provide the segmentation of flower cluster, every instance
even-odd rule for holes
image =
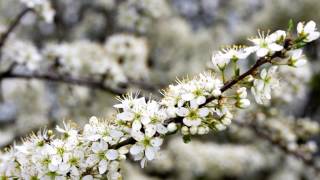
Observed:
[[[107,122],[99,121],[93,116],[82,132],[66,123],[64,128],[57,127],[57,131],[63,135],[56,139],[51,131],[32,136],[19,146],[15,145],[11,150],[1,156],[0,176],[5,178],[12,177],[26,179],[93,179],[105,176],[109,179],[117,179],[121,178],[119,166],[120,161],[127,158],[128,153],[144,167],[147,161],[155,160],[166,135],[180,131],[185,141],[190,141],[192,135],[200,135],[207,134],[210,130],[223,130],[230,124],[236,110],[246,108],[250,105],[247,95],[247,88],[251,88],[252,93],[258,103],[264,103],[271,98],[271,90],[277,87],[278,80],[275,76],[277,65],[281,64],[295,67],[302,64],[300,59],[301,53],[288,53],[292,51],[300,51],[301,45],[314,38],[318,32],[314,28],[307,28],[311,20],[296,39],[286,38],[286,31],[277,31],[267,36],[262,35],[258,38],[250,39],[255,45],[248,47],[239,46],[226,49],[213,55],[212,62],[221,73],[213,72],[206,72],[192,79],[179,80],[176,85],[170,85],[163,93],[163,97],[160,101],[150,100],[130,94],[119,99],[120,103],[113,106],[118,110],[116,115]],[[75,71],[79,74],[93,64],[94,68],[88,71],[99,74],[106,73],[109,66],[105,59],[100,59],[106,50],[111,54],[107,57],[122,59],[135,56],[135,52],[140,52],[139,48],[133,50],[126,56],[126,48],[132,47],[131,40],[122,41],[122,37],[116,37],[117,41],[110,37],[110,43],[106,43],[106,49],[91,43],[92,49],[80,43],[79,48],[73,48],[68,44],[61,48],[56,47],[46,50],[47,56],[57,61],[57,67],[61,64],[69,69],[65,71]],[[250,54],[256,54],[259,59],[249,70],[241,74],[241,70],[238,65],[239,60],[244,61]],[[259,67],[269,62],[269,67],[262,69],[259,74]],[[228,78],[230,74],[228,69],[232,63],[233,73],[230,79]],[[315,132],[306,130],[305,134]],[[77,61],[85,61],[84,65]],[[299,33],[301,25],[298,25]],[[101,49],[97,53],[96,49]]]
[[[226,73],[229,64],[233,64],[232,68],[233,70],[233,77],[238,77],[240,73],[240,69],[237,64],[237,60],[242,60],[248,58],[251,54],[255,53],[258,58],[270,62],[273,66],[264,69],[258,74],[251,74],[254,76],[248,76],[246,83],[252,82],[251,92],[254,96],[257,103],[260,104],[267,104],[271,98],[271,91],[280,87],[276,72],[278,68],[278,65],[285,65],[295,67],[299,67],[305,65],[307,61],[304,55],[303,55],[301,47],[303,47],[306,42],[310,42],[317,39],[319,35],[314,22],[310,21],[304,27],[303,23],[299,23],[297,27],[297,36],[295,40],[286,38],[288,34],[284,31],[278,30],[266,36],[264,33],[259,31],[259,37],[249,39],[253,44],[253,46],[246,47],[242,47],[237,46],[223,50],[213,54],[212,61],[216,70],[221,71],[221,75],[224,82],[226,82]],[[277,58],[274,58],[276,52],[278,54]]]
[[[255,79],[253,83],[254,83],[254,85],[251,89],[252,94],[254,95],[255,99],[258,104],[266,104],[271,98],[271,90],[275,88],[279,85],[279,81],[278,80],[275,76],[277,68],[278,67],[274,66],[267,70],[265,69],[264,68],[261,72],[260,77]]]
[[[22,1],[20,2],[24,4],[29,8],[30,8],[34,10],[48,23],[52,23],[55,15],[55,10],[53,9],[49,0],[19,0]]]
[[[49,44],[42,50],[43,56],[47,59],[52,60],[51,64],[59,63],[58,70],[64,73],[72,73],[73,76],[99,76],[104,75],[105,80],[120,83],[125,83],[129,78],[138,80],[147,78],[148,70],[147,64],[148,48],[145,39],[135,37],[131,35],[121,34],[116,34],[107,39],[103,47],[99,44],[87,41],[78,41],[70,43],[65,43],[59,44],[53,43]]]
[[[164,120],[166,120],[168,116],[167,115],[165,109],[161,108],[158,102],[152,101],[146,102],[145,98],[133,98],[132,96],[128,96],[127,98],[121,99],[121,103],[114,106],[120,110],[116,118],[118,123],[124,126],[131,135],[137,142],[130,148],[130,152],[133,156],[135,160],[141,160],[141,166],[143,167],[147,160],[151,160],[155,159],[156,155],[159,150],[163,140],[161,137],[156,137],[159,135],[165,135],[168,131],[164,124]]]
[[[168,14],[169,8],[167,2],[164,0],[129,0],[125,2],[121,4],[120,4],[118,12],[118,22],[120,26],[127,28],[136,30],[140,32],[145,32],[152,23],[152,21]]]
[[[218,79],[213,75],[209,73],[205,73],[196,78],[192,80],[186,81],[180,81],[178,85],[174,86],[171,85],[164,93],[164,97],[161,104],[167,107],[169,113],[173,115],[170,116],[177,116],[182,118],[183,125],[181,129],[182,134],[186,136],[190,135],[201,134],[207,134],[210,128],[213,129],[224,129],[226,125],[230,124],[232,116],[227,107],[224,105],[223,100],[218,98],[211,102],[210,103],[210,107],[204,106],[207,102],[207,99],[212,96],[215,97],[219,97],[221,94],[221,90],[220,90],[223,85],[222,81]]]
[[[78,41],[71,43],[53,44],[49,44],[44,48],[43,53],[44,57],[52,61],[48,61],[48,63],[55,64],[57,60],[58,64],[59,64],[58,69],[62,73],[73,73],[70,75],[76,76],[85,75],[90,76],[100,76],[107,73],[107,79],[111,79],[115,82],[125,82],[126,78],[120,67],[117,62],[108,55],[103,47],[98,44],[85,41]]]
[[[134,36],[127,34],[117,34],[111,36],[107,39],[105,43],[105,47],[107,55],[111,57],[117,61],[128,78],[129,77],[136,79],[145,78],[146,74],[148,74],[147,60],[149,54],[149,50],[146,39],[142,38],[138,38]]]
[[[110,124],[106,125],[106,122],[100,122],[94,117],[92,117],[89,124],[86,125],[81,135],[77,129],[65,124],[64,128],[57,127],[57,131],[62,134],[60,138],[55,138],[51,131],[44,131],[43,133],[31,136],[25,140],[23,145],[14,147],[6,153],[1,156],[0,161],[0,173],[1,177],[9,177],[21,179],[85,179],[87,180],[100,178],[103,173],[110,179],[118,180],[121,176],[119,169],[120,161],[126,158],[125,154],[129,151],[124,147],[117,149],[111,149],[112,144],[117,143],[124,136],[123,132]]]
[[[2,59],[2,69],[1,70],[7,69],[9,67],[14,63],[25,66],[27,69],[32,71],[38,69],[40,64],[42,61],[42,57],[40,53],[36,47],[30,42],[16,39],[12,38],[5,46],[3,50]]]

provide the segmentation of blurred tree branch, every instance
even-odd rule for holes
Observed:
[[[310,156],[298,150],[292,150],[288,149],[288,147],[275,139],[274,139],[266,132],[254,123],[250,122],[243,122],[235,120],[234,122],[237,126],[245,128],[249,128],[251,130],[260,138],[269,142],[273,146],[278,148],[288,155],[291,155],[301,160],[305,164],[312,168],[318,173],[320,172],[320,166],[316,164],[316,163],[312,158],[312,156]]]
[[[6,41],[10,35],[20,23],[23,17],[29,12],[34,11],[30,8],[25,8],[27,9],[22,10],[12,22],[9,26],[7,30],[4,34],[1,35],[0,40],[0,53],[1,55],[1,51],[6,42]]]
[[[131,86],[136,86],[141,90],[147,91],[152,93],[155,95],[159,95],[159,94],[158,90],[160,86],[156,85],[152,85],[144,82],[129,79],[127,84],[122,84],[120,85],[125,87],[123,88],[116,88],[106,85],[103,81],[85,77],[82,77],[76,78],[69,75],[63,75],[55,73],[45,72],[36,72],[38,71],[22,73],[23,72],[15,72],[11,70],[7,71],[7,72],[0,74],[0,80],[7,79],[17,78],[22,79],[36,79],[49,81],[69,84],[74,85],[86,86],[92,88],[97,89],[117,95],[122,95],[126,93],[126,88],[127,88]]]

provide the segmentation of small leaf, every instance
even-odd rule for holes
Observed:
[[[288,23],[288,27],[287,31],[289,34],[292,30],[294,26],[294,23],[292,19],[290,19]]]

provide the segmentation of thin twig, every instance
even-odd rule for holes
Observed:
[[[5,45],[6,41],[11,33],[15,30],[15,29],[20,23],[22,19],[28,12],[32,11],[32,9],[31,8],[27,8],[25,9],[18,14],[17,16],[10,25],[6,32],[0,37],[0,53],[2,48]]]
[[[76,85],[85,86],[109,92],[113,94],[120,95],[124,94],[126,91],[123,89],[119,89],[110,87],[105,85],[103,82],[87,78],[75,78],[70,76],[54,74],[55,73],[42,73],[38,72],[26,73],[19,73],[10,71],[8,72],[0,75],[0,79],[20,78],[21,79],[36,79],[63,83]]]

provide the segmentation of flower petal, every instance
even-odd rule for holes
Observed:
[[[257,55],[258,57],[262,57],[266,56],[269,52],[270,51],[266,48],[261,48],[257,50]]]
[[[119,155],[117,150],[115,150],[111,149],[113,150],[109,150],[106,152],[106,156],[108,160],[114,160],[118,158],[118,154]]]
[[[186,115],[190,112],[189,111],[187,108],[181,107],[177,109],[176,112],[177,115],[183,117],[188,116]]]
[[[130,153],[133,155],[136,155],[142,152],[143,151],[143,147],[140,145],[135,144],[133,145],[132,145],[130,149]]]
[[[147,147],[145,151],[145,154],[148,161],[149,159],[149,161],[154,159],[155,157],[155,153],[156,153],[154,148],[152,147]]]
[[[204,117],[208,116],[209,112],[209,109],[207,108],[200,108],[198,112],[198,113],[200,117]]]
[[[100,161],[98,166],[99,174],[103,174],[107,171],[107,167],[108,165],[107,161],[103,159],[103,160]]]
[[[161,146],[163,142],[163,139],[162,139],[158,137],[154,138],[153,138],[150,143],[151,143],[152,146],[157,147]]]

